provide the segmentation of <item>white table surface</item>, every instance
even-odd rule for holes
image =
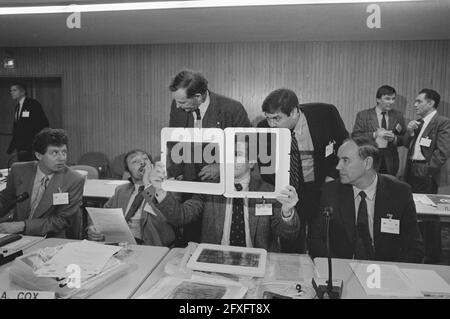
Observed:
[[[87,179],[85,182],[83,196],[86,197],[90,197],[103,198],[108,199],[113,196],[114,193],[117,186],[129,183],[129,181],[125,180],[117,180],[95,179]]]

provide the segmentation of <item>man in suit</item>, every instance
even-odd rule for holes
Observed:
[[[262,248],[272,251],[280,251],[279,238],[295,238],[298,233],[300,225],[295,206],[298,200],[297,194],[294,187],[288,186],[281,193],[277,200],[266,200],[266,204],[270,204],[270,215],[261,215],[260,206],[261,200],[242,198],[229,198],[219,195],[194,194],[191,199],[181,203],[170,193],[165,192],[161,187],[161,183],[165,176],[164,166],[157,162],[157,167],[151,174],[152,183],[156,188],[157,207],[164,213],[172,224],[179,226],[186,224],[193,220],[201,220],[202,224],[201,235],[201,242],[205,243]],[[260,179],[251,177],[251,170],[254,164],[248,162],[248,154],[243,147],[237,147],[235,166],[235,186],[237,191],[257,190],[262,191],[270,191],[271,187]]]
[[[174,230],[165,217],[156,207],[153,200],[155,193],[154,188],[145,176],[153,169],[153,163],[150,155],[142,150],[136,149],[128,152],[124,158],[124,165],[125,169],[130,175],[130,183],[118,186],[113,195],[104,206],[106,208],[122,208],[130,229],[138,244],[158,246],[171,246],[175,239],[175,234]],[[95,225],[90,225],[87,232],[89,240],[101,241],[104,240],[104,235],[95,229]]]
[[[321,103],[312,103],[299,105],[298,98],[293,91],[282,88],[272,92],[267,96],[262,105],[262,109],[267,119],[259,123],[257,127],[265,127],[286,128],[290,129],[292,134],[291,143],[290,184],[295,187],[300,199],[297,205],[297,209],[303,222],[302,226],[308,226],[318,213],[318,206],[322,184],[326,181],[337,178],[338,174],[336,170],[337,158],[335,152],[344,139],[348,137],[348,133],[338,111],[333,105]],[[307,230],[305,227],[294,241],[282,241],[282,248],[283,252],[300,253],[305,253]],[[274,185],[274,174],[262,174],[262,179]],[[267,163],[260,163],[260,165],[267,165]]]
[[[0,193],[0,216],[7,214],[10,206],[14,203],[17,196],[27,193],[27,199],[15,205],[13,221],[0,224],[0,233],[21,233],[26,235],[56,237],[66,237],[66,231],[75,221],[81,212],[82,199],[85,179],[78,173],[66,166],[67,154],[67,137],[64,130],[47,128],[36,134],[33,143],[33,149],[38,161],[14,163],[8,178],[6,189]]]
[[[358,112],[351,137],[365,136],[375,141],[380,151],[381,162],[380,167],[380,173],[396,176],[399,168],[399,157],[397,147],[402,145],[402,137],[406,130],[404,117],[401,112],[393,108],[396,97],[396,92],[394,88],[387,85],[383,85],[376,91],[376,100],[377,104],[375,107]]]
[[[208,80],[199,72],[191,70],[181,70],[173,79],[170,84],[169,89],[171,91],[173,100],[171,106],[169,127],[202,128],[217,128],[224,129],[228,127],[250,127],[251,124],[246,111],[241,103],[237,101],[210,91],[208,88]],[[174,177],[180,180],[193,181],[219,182],[220,176],[220,168],[218,164],[204,164],[185,163],[178,165],[172,165],[167,167],[169,176]],[[200,223],[193,223],[190,225],[185,225],[181,231],[182,235],[177,245],[184,246],[189,240],[198,241],[200,232]],[[182,194],[183,199],[191,198],[191,194]]]
[[[13,126],[12,139],[8,148],[7,153],[10,154],[14,152],[17,152],[18,161],[30,161],[35,159],[32,153],[32,143],[34,136],[44,128],[49,126],[49,123],[40,103],[36,100],[26,96],[26,87],[22,84],[16,83],[11,86],[10,90],[11,96],[17,103],[14,115],[14,121]]]
[[[445,164],[450,156],[450,119],[440,115],[436,112],[440,101],[440,95],[435,91],[431,89],[422,89],[416,98],[414,106],[419,119],[408,122],[407,131],[404,136],[404,145],[408,147],[408,157],[405,170],[406,181],[410,184],[414,193],[437,194],[439,183],[442,183],[441,176],[447,176],[446,168]],[[426,221],[424,227],[425,251],[427,263],[435,263],[439,261],[441,250],[441,233],[439,220],[435,221]]]
[[[329,227],[330,233],[330,248],[332,256],[338,258],[402,262],[421,263],[423,258],[423,245],[417,222],[416,212],[410,186],[389,175],[377,174],[377,167],[380,161],[379,151],[375,143],[366,137],[358,137],[344,141],[338,151],[339,162],[337,166],[341,181],[335,180],[324,185],[320,204],[321,210],[327,209],[332,211],[332,216]],[[310,253],[313,258],[320,256],[327,256],[326,243],[326,230],[324,217],[318,215],[311,229]]]

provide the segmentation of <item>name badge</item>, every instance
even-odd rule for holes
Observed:
[[[395,130],[400,134],[401,130],[402,132],[402,127],[398,122],[395,127]]]
[[[30,114],[30,112],[28,111],[23,111],[22,114],[22,118],[29,118]]]
[[[271,216],[272,214],[272,205],[271,203],[267,204],[256,204],[255,207],[255,215],[258,216]]]
[[[53,205],[62,205],[69,204],[69,195],[66,191],[66,193],[62,193],[63,192],[59,193],[54,193],[53,196]]]
[[[143,210],[148,213],[153,214],[151,215],[157,216],[150,204],[147,202],[145,205]]]
[[[0,290],[0,299],[55,299],[55,292],[47,291],[37,291],[17,290]]]
[[[388,218],[381,218],[381,232],[383,233],[398,234],[396,235],[400,234],[400,220]]]
[[[331,155],[331,153],[332,155],[334,150],[334,146],[333,142],[331,142],[326,146],[325,151],[325,157],[327,157]]]
[[[430,140],[427,136],[426,138],[421,138],[419,145],[422,146],[426,147],[430,147],[431,143],[431,138]]]

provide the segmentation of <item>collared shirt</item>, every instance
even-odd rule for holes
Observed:
[[[32,190],[32,194],[30,203],[33,203],[35,199],[42,180],[46,175],[49,179],[48,184],[52,178],[54,174],[47,175],[42,172],[38,164],[36,174],[34,181]]]
[[[21,113],[23,104],[26,97],[22,97],[19,101],[19,107],[17,115],[17,119],[19,119],[21,117]]]
[[[141,228],[141,226],[140,222],[142,214],[142,210],[145,204],[145,200],[143,200],[141,205],[136,212],[133,217],[129,220],[128,224],[133,235],[136,238],[142,239]],[[143,185],[139,184],[134,184],[134,190],[130,197],[126,210],[126,212],[124,212],[124,216],[126,216],[131,207],[132,204],[139,190],[139,187]],[[146,188],[150,186],[145,187]]]
[[[194,127],[202,128],[202,121],[209,105],[210,103],[210,96],[208,91],[207,90],[205,101],[201,104],[200,104],[198,108],[200,111],[201,120],[197,120],[197,116],[195,112],[191,112],[194,119]]]
[[[416,160],[425,160],[425,158],[422,153],[420,147],[420,141],[422,137],[423,133],[433,117],[437,112],[438,111],[434,110],[423,118],[423,124],[415,143],[413,155],[412,154],[411,159]]]
[[[369,231],[372,241],[373,245],[373,236],[374,232],[373,228],[374,220],[374,216],[375,200],[378,177],[376,174],[374,181],[365,189],[360,189],[353,185],[354,196],[355,212],[355,224],[356,224],[359,206],[361,202],[361,198],[358,194],[363,190],[366,194],[367,211],[368,217]]]
[[[304,182],[312,182],[315,180],[314,173],[314,148],[308,125],[306,118],[303,113],[304,112],[299,111],[300,115],[299,119],[294,129],[295,134],[298,144],[302,166],[303,178]]]
[[[382,125],[382,112],[385,112],[386,128],[386,130],[389,130],[389,112],[387,111],[382,111],[379,107],[375,107],[375,109],[378,121],[378,124],[381,129]]]

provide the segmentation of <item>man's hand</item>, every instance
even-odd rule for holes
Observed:
[[[216,182],[220,180],[220,165],[218,164],[210,164],[205,166],[201,169],[201,170],[198,175],[201,179],[203,181],[207,181]]]
[[[412,136],[412,134],[419,126],[420,124],[421,123],[415,120],[413,120],[409,122],[407,126],[407,130]]]
[[[298,196],[296,191],[294,187],[290,185],[286,186],[280,193],[280,194],[285,196],[277,196],[277,200],[282,204],[282,213],[283,217],[290,217],[292,213],[292,209],[294,208],[298,201]]]
[[[0,233],[12,234],[17,233],[23,232],[23,231],[25,227],[25,222],[21,221],[19,222],[10,222],[0,223]]]
[[[93,241],[104,241],[105,239],[104,235],[96,229],[94,225],[90,225],[87,229],[87,234],[88,238],[86,239]]]
[[[154,166],[152,170],[150,171],[149,178],[151,184],[152,184],[156,191],[158,191],[162,189],[162,183],[167,177],[165,168],[163,163],[161,162],[157,162]]]

